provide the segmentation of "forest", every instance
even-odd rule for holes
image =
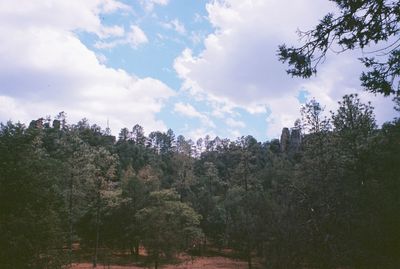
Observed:
[[[211,250],[231,249],[238,259],[246,260],[248,268],[397,268],[400,263],[400,118],[395,118],[378,127],[370,104],[361,102],[357,94],[345,95],[338,105],[338,109],[327,117],[323,105],[312,99],[301,107],[301,118],[294,123],[292,128],[284,128],[280,139],[262,142],[249,135],[234,140],[206,137],[193,141],[181,135],[176,136],[172,130],[151,132],[147,136],[140,125],[122,129],[117,137],[112,136],[109,129],[90,124],[86,118],[76,123],[67,123],[67,113],[61,112],[55,118],[47,117],[32,121],[28,126],[18,122],[1,123],[0,131],[0,267],[4,269],[21,268],[67,268],[79,258],[99,267],[114,253],[126,253],[128,261],[143,261],[143,264],[157,268],[184,252],[196,256],[204,255]],[[395,98],[394,109],[400,112],[400,98]],[[141,249],[147,253],[144,258]]]
[[[92,124],[85,118],[75,123],[69,121],[67,112],[32,120],[28,125],[15,120],[0,123],[0,269],[169,268],[182,265],[182,257],[190,257],[191,261],[207,257],[225,257],[243,263],[229,268],[268,269],[399,269],[400,262],[400,2],[393,0],[329,0],[335,7],[310,30],[298,31],[299,39],[274,39],[274,44],[292,40],[296,45],[280,44],[273,56],[287,65],[286,73],[294,77],[309,78],[315,75],[327,58],[344,53],[344,57],[358,58],[363,67],[359,77],[361,89],[373,94],[393,98],[393,118],[377,123],[371,103],[364,103],[357,94],[347,94],[338,102],[336,111],[325,111],[324,104],[307,96],[299,109],[301,117],[282,131],[280,138],[262,142],[250,135],[231,139],[206,136],[194,141],[170,130],[146,132],[139,124],[121,129],[117,137],[112,134],[110,128]],[[137,72],[148,65],[127,70],[111,63],[144,62],[153,67],[153,59],[164,61],[150,50],[109,59],[97,50],[130,43],[130,53],[150,42],[139,26],[130,23],[143,21],[136,13],[143,9],[147,18],[167,18],[163,13],[148,15],[158,5],[166,9],[169,1],[135,1],[144,7],[134,10],[127,3],[108,1],[64,1],[51,1],[17,4],[12,1],[0,5],[2,39],[1,46],[0,106],[3,119],[62,106],[67,99],[104,112],[115,100],[138,99],[129,106],[115,102],[123,113],[130,116],[136,105],[157,107],[175,93],[150,74]],[[230,83],[209,88],[213,100],[218,99],[214,88],[223,88],[222,100],[229,100],[227,93],[243,90],[236,82],[250,85],[240,98],[253,95],[253,85],[260,80],[267,99],[278,94],[282,81],[274,86],[275,73],[270,62],[263,71],[259,62],[267,60],[263,52],[270,48],[269,39],[288,35],[283,27],[296,5],[291,2],[282,14],[260,1],[209,1],[202,9],[204,14],[193,13],[196,24],[208,19],[212,32],[194,32],[171,15],[171,22],[157,21],[155,25],[178,32],[176,36],[164,36],[154,31],[156,47],[169,40],[181,41],[187,31],[194,43],[204,43],[204,50],[193,56],[191,48],[165,47],[184,52],[159,69],[171,75],[166,81],[179,79],[182,85],[194,83],[189,91],[197,92],[197,88],[221,77]],[[238,64],[225,65],[204,57],[219,53],[229,60],[238,59]],[[279,21],[269,15],[252,17],[260,6],[277,14]],[[195,65],[209,62],[211,71],[203,76]],[[124,27],[109,22],[120,22],[122,17],[130,22]],[[205,118],[191,106],[190,116]],[[334,80],[355,70],[342,70],[337,77],[328,77]],[[274,27],[281,27],[264,36],[260,33]],[[120,11],[120,17],[106,17],[113,11]],[[228,43],[235,43],[241,49],[232,49]],[[206,51],[215,45],[218,53]],[[246,58],[241,52],[255,52]],[[241,40],[229,39],[236,33]],[[189,74],[200,74],[198,81]],[[261,41],[248,46],[252,39]],[[201,268],[184,265],[178,268]],[[164,55],[171,52],[159,49]],[[145,92],[157,86],[154,92]],[[175,71],[170,71],[172,61]],[[251,12],[243,13],[252,6]]]

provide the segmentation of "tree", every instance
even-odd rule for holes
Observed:
[[[360,145],[365,145],[367,137],[369,137],[376,127],[375,120],[373,112],[373,108],[370,103],[366,104],[362,104],[357,94],[350,94],[343,97],[342,101],[338,102],[339,107],[336,113],[332,113],[332,122],[336,133],[339,133],[339,137],[346,146],[347,150],[351,154],[356,154],[359,150]]]
[[[395,97],[393,101],[395,102],[395,104],[394,109],[398,112],[400,112],[400,96],[396,97]]]
[[[188,205],[179,201],[179,196],[174,190],[162,190],[150,193],[150,197],[148,205],[136,214],[141,224],[142,236],[142,242],[155,264],[155,269],[158,269],[159,260],[162,255],[168,258],[172,257],[177,251],[182,250],[188,247],[191,240],[198,238],[201,234],[201,230],[198,228],[201,217]]]
[[[134,127],[133,125],[131,137],[135,144],[140,145],[145,145],[146,139],[145,134],[144,136],[144,131],[143,127],[137,124]]]
[[[194,207],[202,216],[201,225],[202,229],[207,237],[207,239],[211,239],[217,246],[222,247],[225,235],[226,223],[225,209],[223,204],[225,193],[226,185],[219,177],[217,167],[211,162],[205,162],[201,167],[202,174],[197,175],[193,190],[192,203]],[[203,243],[203,251],[205,247],[206,242]]]
[[[303,106],[301,108],[301,117],[302,115],[301,129],[311,134],[315,134],[326,133],[330,130],[330,122],[327,117],[323,115],[324,109],[315,99],[312,99]]]
[[[302,223],[299,219],[298,201],[295,194],[296,190],[292,187],[293,183],[294,162],[290,160],[286,154],[282,154],[270,150],[266,153],[267,157],[266,164],[261,174],[262,182],[264,190],[264,201],[261,214],[263,222],[263,228],[260,234],[263,241],[264,262],[267,268],[286,269],[293,269],[301,267],[299,260],[304,257],[302,254],[303,250],[301,242],[305,242],[302,236],[302,228],[297,224]]]
[[[43,145],[43,130],[34,128],[27,129],[21,124],[14,124],[9,121],[6,125],[0,124],[0,250],[0,267],[5,269],[20,268],[61,268],[63,261],[62,249],[64,238],[62,231],[61,215],[63,202],[57,187],[57,178],[61,175],[58,170],[59,164],[56,160],[50,157]]]
[[[261,167],[258,167],[260,159],[259,159],[260,148],[255,138],[251,136],[246,136],[235,141],[236,146],[235,153],[237,157],[237,163],[233,171],[231,186],[227,194],[226,205],[228,214],[231,220],[228,223],[228,230],[237,248],[242,251],[246,258],[249,269],[253,267],[252,260],[252,253],[256,246],[259,231],[258,227],[260,212],[259,210],[262,203],[260,196],[262,190],[262,186],[256,175],[256,171]]]
[[[288,198],[290,207],[286,209],[290,212],[289,220],[297,226],[295,231],[291,225],[289,228],[293,234],[293,240],[297,246],[297,255],[292,256],[293,260],[291,266],[299,267],[299,263],[305,263],[322,268],[333,268],[340,266],[340,259],[335,258],[336,242],[332,240],[335,227],[335,209],[336,201],[341,201],[336,194],[338,190],[337,185],[340,184],[340,174],[341,170],[336,166],[337,162],[341,160],[340,154],[335,146],[331,131],[330,120],[323,115],[324,108],[314,99],[305,104],[301,109],[302,121],[302,128],[305,132],[300,160],[295,164],[293,174],[286,187],[289,194]]]
[[[399,139],[399,126],[397,121],[385,123],[380,130],[376,129],[375,121],[372,107],[368,104],[362,104],[356,95],[343,96],[343,101],[339,103],[338,111],[332,114],[334,126],[335,146],[340,152],[340,160],[335,161],[342,172],[339,181],[340,192],[336,193],[335,198],[338,202],[336,216],[338,227],[344,227],[336,230],[336,239],[342,233],[342,239],[337,244],[348,248],[340,248],[339,257],[343,260],[347,260],[348,265],[357,268],[376,268],[380,267],[395,268],[399,261],[395,249],[398,249],[400,238],[394,227],[398,226],[400,219],[395,212],[399,210],[399,202],[398,195],[400,188],[398,177],[398,166],[393,162],[398,162],[399,158],[394,152],[399,152],[399,143],[393,142]]]
[[[115,249],[119,249],[123,251],[129,249],[136,259],[139,257],[140,231],[140,227],[138,219],[136,215],[138,211],[145,207],[149,198],[149,193],[156,190],[159,185],[159,180],[156,174],[155,174],[146,167],[142,169],[137,173],[130,166],[125,170],[124,170],[120,179],[118,195],[115,203],[107,207],[105,211],[103,225],[103,242],[105,241],[108,247]]]
[[[336,50],[340,53],[345,51],[359,49],[363,50],[373,44],[386,43],[384,47],[376,50],[372,52],[376,57],[366,57],[360,59],[367,69],[367,71],[362,73],[360,78],[363,86],[366,90],[376,93],[380,93],[386,96],[393,94],[400,95],[400,83],[399,79],[400,75],[400,39],[398,35],[400,31],[400,2],[392,0],[329,0],[336,3],[340,12],[339,16],[329,12],[314,29],[305,32],[299,31],[299,36],[305,43],[299,47],[288,47],[282,44],[279,48],[279,59],[283,62],[287,62],[292,68],[286,71],[293,76],[308,78],[317,73],[317,68],[321,61],[323,61],[327,54],[329,49]]]
[[[88,155],[86,161],[90,166],[90,170],[86,179],[88,188],[85,194],[85,198],[88,203],[87,211],[80,221],[80,226],[79,228],[80,236],[94,247],[93,266],[97,267],[98,253],[100,242],[100,231],[103,219],[103,214],[107,206],[107,204],[113,200],[115,195],[114,190],[115,185],[113,181],[115,177],[115,171],[117,159],[115,155],[111,154],[108,150],[102,147],[91,147]]]
[[[120,142],[124,142],[129,140],[130,138],[131,140],[131,134],[127,128],[122,128],[118,136],[118,141]]]
[[[365,177],[363,197],[363,215],[366,217],[362,223],[362,231],[360,246],[363,251],[363,256],[359,256],[358,262],[366,264],[371,268],[397,268],[400,263],[399,248],[400,250],[400,234],[397,227],[400,227],[400,215],[396,213],[400,211],[400,182],[399,178],[400,172],[400,157],[398,153],[400,152],[400,120],[398,119],[391,122],[385,123],[382,127],[378,134],[373,137],[373,141],[365,155],[369,158],[364,158],[360,161],[365,163]]]
[[[323,115],[323,106],[313,99],[302,107],[302,121],[297,121],[291,133],[285,132],[290,137],[286,151],[282,152],[279,140],[261,143],[249,135],[233,141],[207,137],[199,142],[200,152],[195,154],[193,142],[172,133],[153,132],[146,146],[140,127],[136,126],[136,136],[124,128],[117,143],[110,143],[99,126],[91,126],[84,120],[75,125],[67,125],[62,117],[50,126],[50,118],[34,120],[28,128],[21,124],[8,123],[0,126],[0,266],[5,269],[20,268],[62,268],[74,259],[66,260],[65,254],[75,253],[71,243],[78,242],[81,250],[88,258],[93,251],[95,265],[102,261],[102,254],[131,251],[132,255],[138,255],[140,246],[145,247],[149,259],[157,268],[161,260],[166,260],[183,251],[201,250],[200,246],[231,247],[246,260],[251,268],[256,257],[262,259],[266,268],[288,269],[297,268],[397,268],[400,263],[400,234],[397,229],[400,225],[400,165],[400,119],[396,118],[377,129],[371,105],[362,103],[356,94],[344,96],[329,119]],[[290,154],[294,131],[298,140],[296,156]],[[396,109],[400,110],[400,98],[395,98]]]
[[[177,139],[175,150],[168,164],[172,171],[172,177],[173,181],[171,185],[175,188],[179,195],[182,202],[187,199],[191,192],[191,186],[194,182],[194,178],[193,169],[194,160],[191,155],[192,153],[191,141],[186,141],[184,137],[180,135]]]
[[[68,225],[68,233],[69,263],[72,263],[72,254],[73,250],[72,246],[76,235],[75,230],[76,225],[87,209],[86,204],[85,197],[88,191],[88,183],[87,179],[90,178],[93,166],[90,160],[92,154],[90,146],[82,140],[79,137],[75,131],[66,131],[55,143],[57,147],[56,152],[49,152],[63,164],[61,165],[63,173],[59,176],[61,180],[60,185],[60,191],[63,197]],[[64,127],[68,126],[64,122]]]
[[[333,123],[336,130],[339,131],[344,132],[352,130],[361,130],[365,135],[375,128],[375,121],[373,115],[373,109],[370,104],[371,103],[365,104],[361,103],[360,99],[359,99],[357,94],[344,95],[342,102],[341,100],[339,103],[339,107],[337,113],[332,113]]]

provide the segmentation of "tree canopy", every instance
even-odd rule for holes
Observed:
[[[142,126],[136,125],[131,129],[123,128],[117,140],[99,126],[91,125],[86,119],[74,124],[67,123],[65,113],[51,122],[49,118],[33,120],[29,126],[10,122],[0,125],[0,250],[0,267],[5,269],[22,268],[63,268],[77,261],[91,262],[95,265],[107,264],[112,254],[125,255],[129,262],[137,261],[158,266],[182,253],[207,255],[218,249],[229,249],[235,256],[247,261],[248,268],[294,269],[301,268],[398,268],[400,243],[400,179],[400,118],[395,118],[378,127],[375,122],[373,107],[354,94],[344,96],[330,117],[323,116],[323,105],[313,98],[301,108],[302,117],[290,128],[283,128],[281,139],[261,142],[249,135],[233,140],[207,136],[194,142],[172,132],[153,132],[146,136]]]

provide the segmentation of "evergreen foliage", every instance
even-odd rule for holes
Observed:
[[[289,47],[285,45],[279,46],[279,59],[283,62],[288,62],[290,68],[286,71],[293,76],[308,78],[317,72],[318,65],[323,62],[329,50],[340,53],[350,50],[365,50],[372,57],[365,57],[360,59],[367,71],[362,72],[360,78],[362,86],[369,91],[386,95],[400,95],[400,48],[400,41],[399,37],[400,29],[400,2],[393,0],[329,0],[335,3],[340,14],[329,13],[323,17],[315,28],[304,32],[299,30],[299,35],[303,43],[301,47]],[[371,51],[368,47],[373,44],[379,44],[378,49]]]
[[[5,269],[18,268],[59,268],[74,261],[74,245],[78,244],[82,251],[89,254],[95,266],[104,262],[105,252],[130,250],[133,258],[139,258],[140,249],[144,247],[150,261],[156,266],[183,251],[205,253],[210,246],[233,249],[238,256],[246,259],[249,268],[254,267],[254,260],[261,261],[265,268],[397,268],[400,263],[400,214],[400,124],[399,117],[377,128],[371,104],[362,104],[357,95],[346,95],[339,103],[339,108],[328,118],[323,115],[323,106],[313,99],[301,108],[302,116],[291,130],[285,128],[285,147],[277,140],[261,143],[249,135],[235,140],[205,137],[195,143],[171,132],[153,132],[146,136],[142,127],[136,124],[130,132],[128,128],[122,129],[117,141],[98,126],[90,126],[86,119],[71,125],[66,122],[66,113],[60,114],[50,125],[51,119],[33,121],[27,129],[23,124],[9,122],[0,126],[0,267]]]

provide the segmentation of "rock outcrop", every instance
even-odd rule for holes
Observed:
[[[290,130],[286,127],[282,129],[282,132],[280,140],[280,146],[281,152],[287,153],[292,152],[296,152],[299,150],[301,143],[301,130],[296,128],[293,128]]]
[[[290,134],[289,129],[285,127],[286,128],[283,128],[281,136],[280,143],[281,152],[287,152],[289,148],[290,140]]]

